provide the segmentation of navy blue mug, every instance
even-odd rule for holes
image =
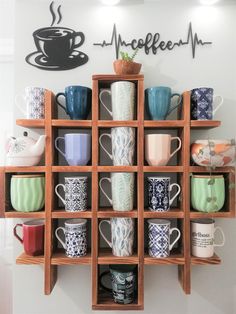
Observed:
[[[196,88],[191,91],[191,119],[194,120],[212,120],[215,113],[220,107],[223,103],[223,98],[220,96],[215,96],[213,95],[214,91],[212,88]],[[216,98],[220,99],[219,103],[214,109],[214,101]]]
[[[168,115],[181,104],[182,100],[182,96],[180,94],[176,93],[172,94],[170,88],[161,86],[159,87],[155,87],[147,88],[145,91],[145,104],[146,110],[149,116],[152,120],[165,120]],[[171,107],[171,99],[176,96],[178,96],[178,100],[176,104]]]
[[[92,95],[92,91],[90,88],[82,86],[69,86],[65,88],[65,93],[58,93],[55,98],[56,103],[62,108],[64,109],[66,113],[71,117],[69,118],[73,120],[77,119],[82,120],[86,119],[91,109]],[[65,106],[61,103],[59,101],[59,97],[64,95],[65,99]]]

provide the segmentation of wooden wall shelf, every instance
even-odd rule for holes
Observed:
[[[192,211],[190,205],[190,195],[189,190],[191,173],[205,173],[209,172],[206,168],[195,166],[190,166],[190,133],[192,128],[197,129],[211,128],[220,126],[220,121],[190,121],[190,92],[183,93],[183,104],[179,110],[178,115],[179,120],[152,121],[144,119],[144,75],[125,76],[109,75],[93,75],[92,120],[69,120],[57,119],[57,114],[54,102],[54,95],[50,91],[46,91],[45,120],[37,120],[18,119],[16,123],[20,126],[32,128],[44,128],[47,137],[45,155],[45,166],[27,167],[2,167],[0,174],[1,185],[0,196],[0,217],[13,218],[45,218],[45,256],[32,257],[22,253],[16,260],[16,264],[33,265],[44,265],[45,289],[45,294],[50,294],[57,280],[57,267],[69,265],[86,265],[91,266],[92,274],[92,310],[144,310],[144,265],[177,265],[180,284],[187,295],[191,292],[190,280],[191,274],[191,265],[216,265],[222,262],[217,255],[207,259],[192,257],[190,251],[190,219],[207,217],[216,218],[229,218],[235,216],[235,188],[228,189],[227,201],[222,211],[215,213],[208,214]],[[100,164],[99,156],[98,137],[102,128],[109,128],[119,126],[127,126],[136,128],[137,164],[132,166],[104,166]],[[129,212],[117,212],[110,208],[100,208],[98,181],[102,172],[134,172],[137,184],[137,201],[136,208]],[[44,173],[46,180],[46,195],[45,210],[33,213],[22,213],[13,211],[10,206],[9,189],[11,175],[17,173]],[[111,83],[122,80],[133,81],[136,87],[137,111],[135,121],[126,121],[99,120],[100,115],[99,92],[100,88],[109,88]],[[98,279],[101,269],[111,264],[133,264],[138,266],[138,285],[137,298],[133,304],[124,305],[114,304],[112,296],[101,290]],[[116,257],[112,255],[111,249],[100,248],[100,237],[98,229],[98,224],[101,219],[112,217],[131,217],[135,219],[136,225],[136,243],[134,253],[131,257]],[[81,129],[88,129],[92,136],[92,159],[90,164],[86,166],[77,166],[57,165],[56,151],[54,147],[54,140],[57,135],[59,128],[64,129],[70,128]],[[90,176],[92,185],[91,202],[91,207],[88,211],[72,213],[58,207],[54,191],[60,173],[86,173]],[[144,159],[144,132],[151,129],[175,129],[182,141],[182,147],[178,155],[178,165],[158,167],[148,166]],[[73,218],[87,218],[91,232],[91,251],[84,257],[75,259],[66,257],[63,250],[58,249],[55,245],[54,229],[60,219],[69,219]],[[156,175],[166,173],[175,173],[181,186],[181,197],[176,207],[167,212],[152,212],[145,208],[144,199],[145,194],[144,187],[144,179],[149,174]],[[145,230],[146,220],[150,218],[162,218],[174,220],[181,230],[181,239],[178,247],[168,258],[158,259],[152,258],[147,254]],[[229,182],[233,182],[235,178],[235,170],[232,166],[214,169],[213,173],[222,173]]]

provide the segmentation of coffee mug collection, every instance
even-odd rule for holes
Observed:
[[[101,237],[110,248],[114,256],[121,257],[132,256],[135,250],[136,223],[134,218],[122,217],[122,213],[132,211],[135,205],[135,172],[113,172],[109,175],[102,176],[99,181],[100,195],[104,196],[107,203],[115,212],[120,212],[121,216],[99,221],[98,229]],[[11,176],[10,193],[10,199],[13,210],[23,212],[31,212],[43,210],[45,202],[45,176],[40,174],[17,174]],[[208,213],[216,212],[222,209],[225,203],[225,177],[221,175],[192,174],[191,179],[191,206],[192,210]],[[112,120],[124,121],[136,119],[138,114],[135,110],[136,87],[133,82],[125,81],[118,81],[111,84],[110,89],[101,89],[98,96],[101,106]],[[101,133],[98,140],[101,149],[108,157],[114,166],[131,166],[135,164],[136,131],[134,127],[124,126],[111,127],[111,133]],[[101,287],[112,294],[116,303],[127,304],[135,301],[137,286],[137,270],[135,265],[109,265],[109,270],[100,274],[99,282]],[[146,179],[147,210],[158,213],[169,212],[181,196],[181,186],[173,181],[171,177],[158,175],[148,175]],[[147,221],[148,255],[153,258],[167,258],[181,237],[181,232],[177,227],[173,227],[171,220],[154,218]],[[191,248],[193,256],[201,258],[209,258],[213,256],[215,246],[224,246],[225,238],[223,231],[219,226],[215,227],[214,219],[193,219],[191,223]],[[55,193],[66,212],[83,212],[89,210],[89,176],[67,176],[55,186]],[[69,166],[87,166],[91,160],[92,144],[91,134],[87,132],[67,133],[55,139],[55,147]],[[182,147],[181,138],[170,134],[146,133],[144,139],[144,150],[146,163],[152,167],[166,166]],[[85,256],[88,251],[88,239],[87,235],[88,223],[87,219],[76,219],[67,220],[55,230],[55,235],[65,251],[65,255],[70,258],[79,258]],[[55,105],[63,109],[71,120],[87,120],[92,108],[92,92],[90,88],[83,86],[67,86],[64,91],[57,94],[55,98]],[[159,86],[145,89],[145,104],[146,112],[151,120],[166,120],[171,113],[182,106],[182,95],[172,92],[170,87]],[[17,224],[14,228],[14,236],[23,244],[26,255],[44,255],[44,235],[45,225],[44,220],[32,220],[21,224]],[[212,120],[215,113],[223,103],[223,97],[215,96],[212,88],[196,88],[191,91],[191,120]],[[47,90],[39,87],[26,87],[24,93],[16,95],[15,101],[17,106],[24,114],[26,119],[46,119],[47,109],[45,105]],[[104,282],[105,275],[110,275],[112,284],[109,288]],[[221,235],[221,241],[215,240],[215,235],[218,230]],[[43,48],[46,55],[49,48],[44,44]],[[18,233],[18,228],[22,228],[22,238]],[[81,34],[74,34],[81,37],[81,43],[84,39]],[[110,186],[110,194],[106,190],[106,186]],[[174,150],[171,143],[175,143]],[[72,53],[69,48],[68,54]]]

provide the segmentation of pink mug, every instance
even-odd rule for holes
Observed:
[[[169,161],[181,148],[181,141],[179,137],[171,137],[171,135],[167,134],[148,134],[146,135],[145,136],[145,158],[149,165],[152,166],[166,166]],[[178,147],[171,154],[171,142],[175,140],[177,140],[179,143]]]

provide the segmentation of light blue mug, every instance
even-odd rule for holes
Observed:
[[[91,158],[91,134],[77,133],[75,134],[67,134],[66,133],[64,137],[57,137],[55,140],[55,146],[58,151],[63,155],[70,166],[82,166],[87,165]],[[58,141],[62,139],[65,143],[65,152],[62,151],[58,146]]]
[[[171,94],[171,88],[167,87],[159,86],[161,87],[155,87],[147,88],[145,91],[145,104],[146,110],[149,116],[152,120],[165,120],[168,115],[181,104],[182,100],[182,96],[180,94],[176,93]],[[176,96],[178,96],[178,100],[177,104],[176,104],[171,107],[171,99]]]

